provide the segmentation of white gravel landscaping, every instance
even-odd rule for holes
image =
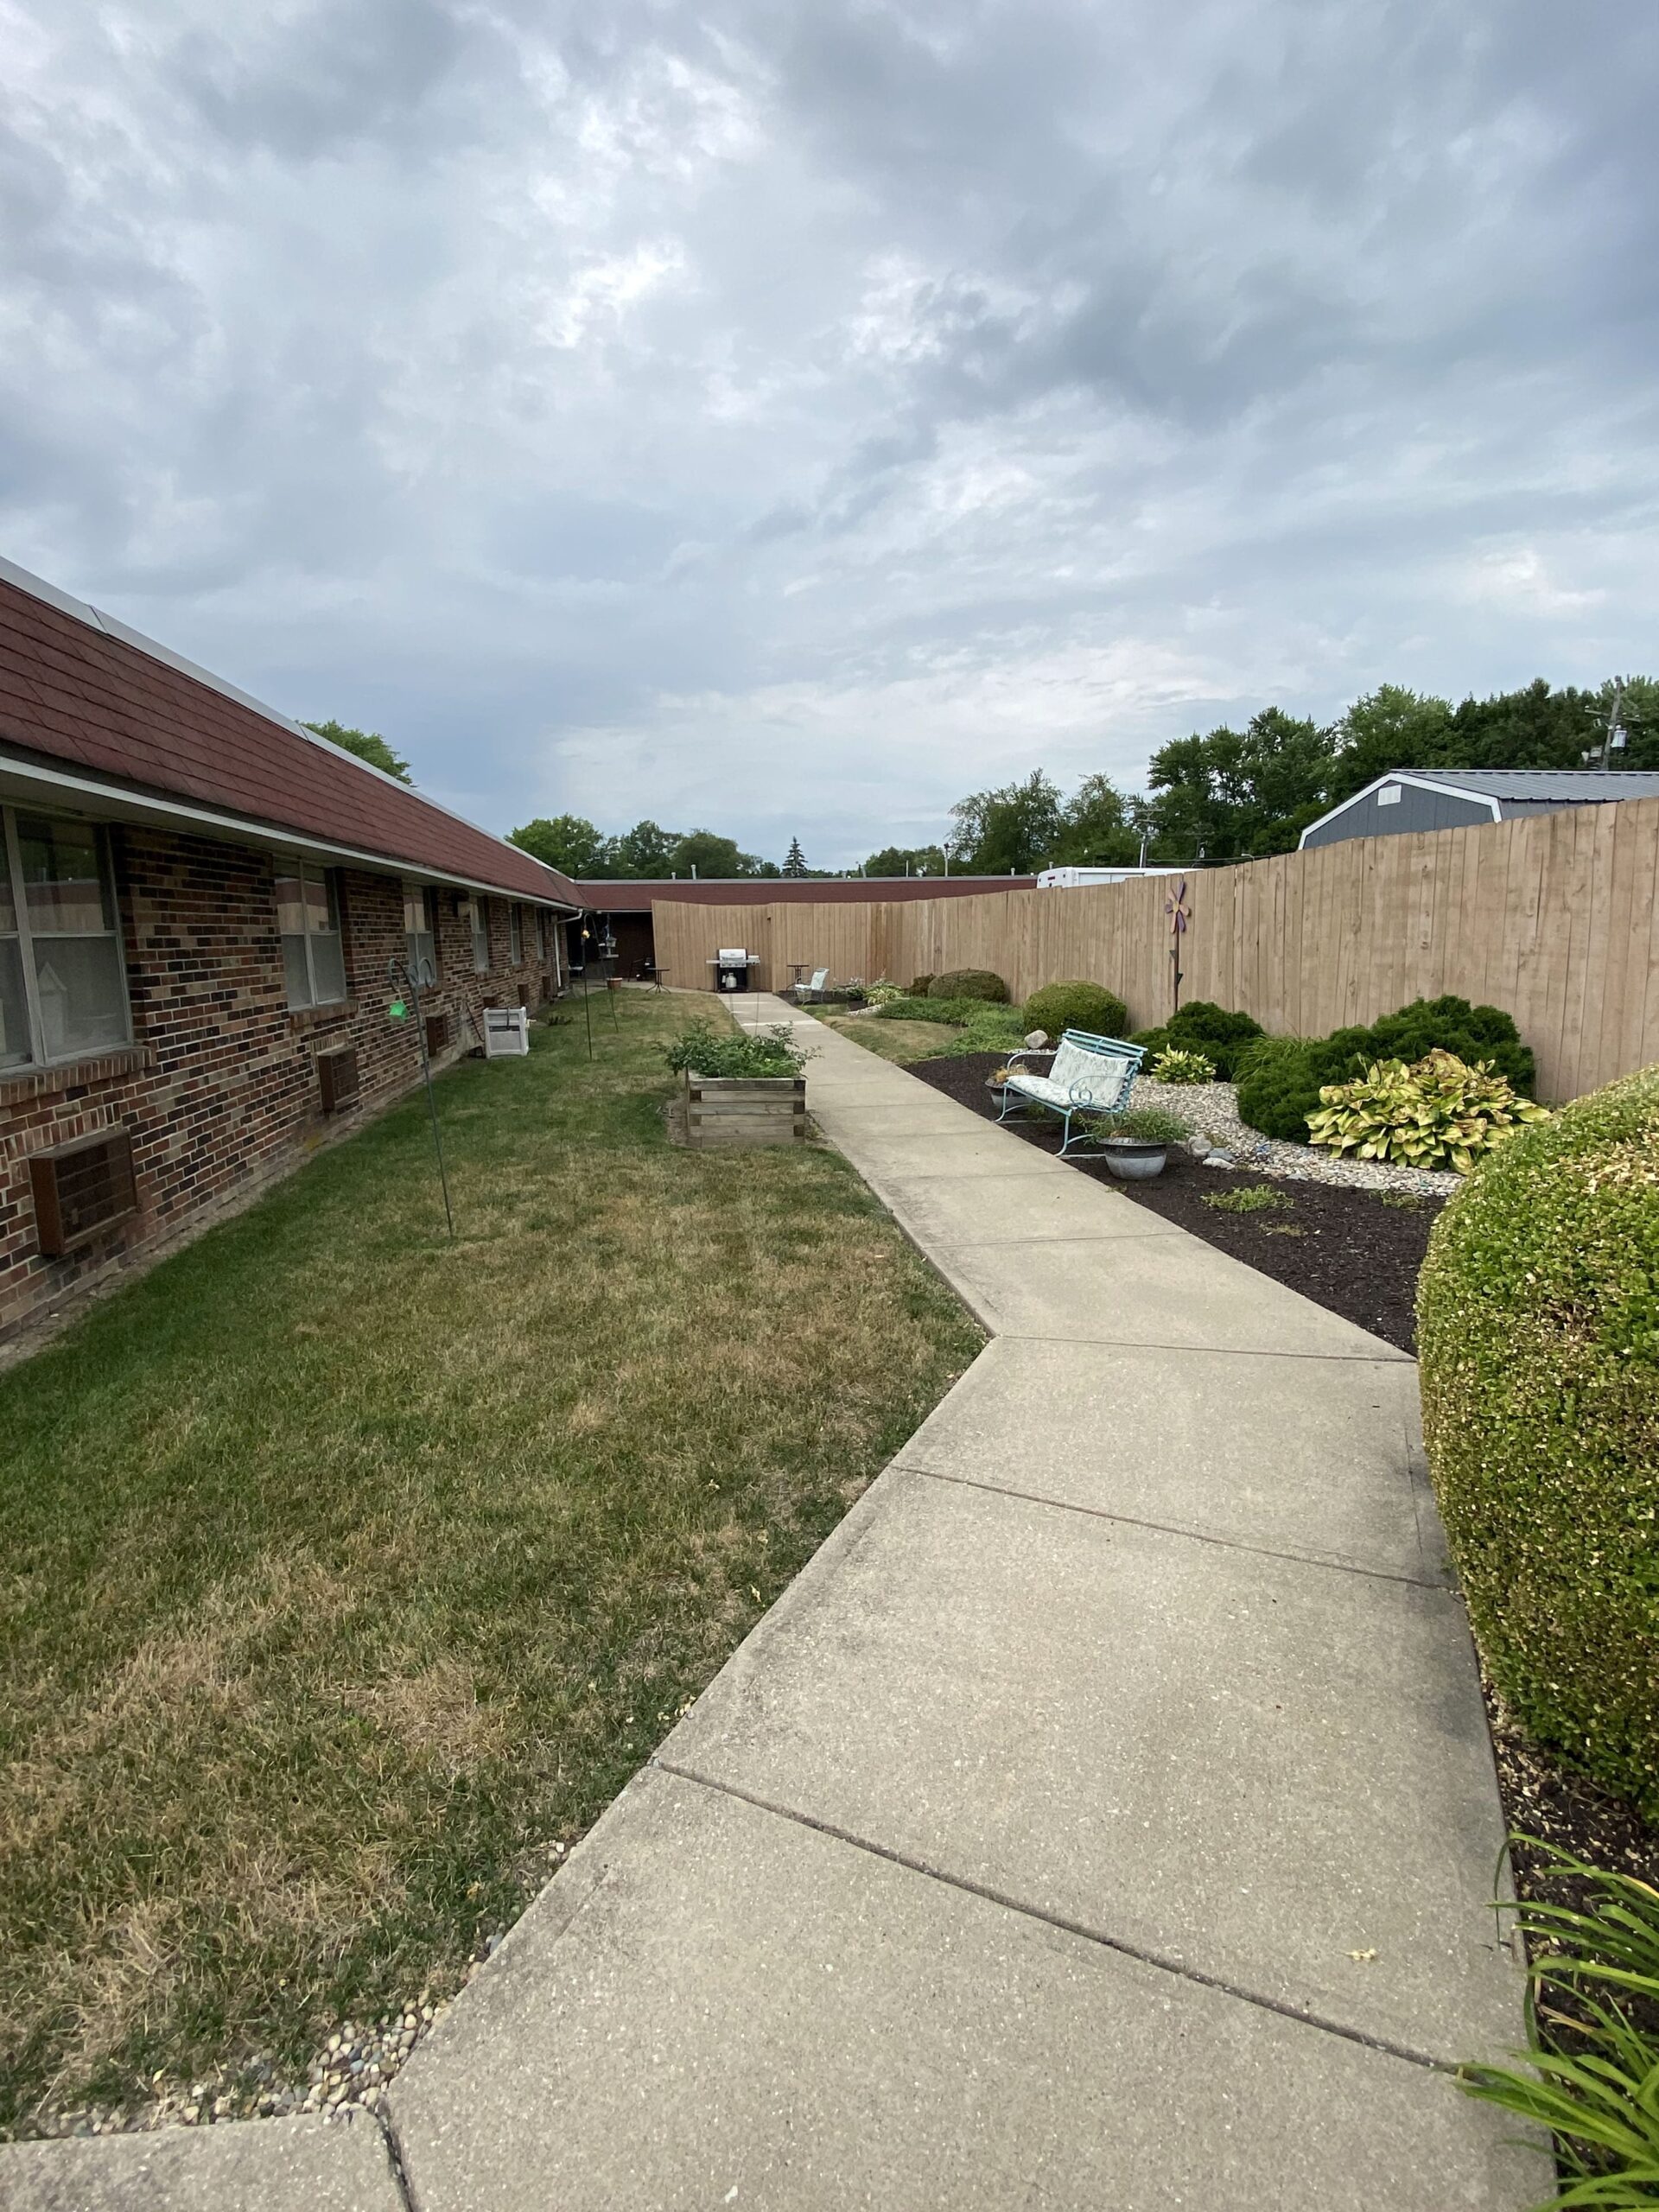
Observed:
[[[1198,1085],[1170,1085],[1143,1076],[1135,1078],[1131,1100],[1132,1106],[1158,1106],[1178,1115],[1225,1158],[1215,1163],[1255,1170],[1274,1178],[1374,1190],[1446,1196],[1460,1186],[1464,1178],[1455,1172],[1415,1169],[1398,1164],[1342,1159],[1320,1148],[1266,1137],[1239,1119],[1235,1084],[1221,1082]]]

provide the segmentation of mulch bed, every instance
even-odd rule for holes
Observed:
[[[1103,1162],[1077,1162],[1077,1171],[1111,1183],[1112,1188],[1405,1351],[1414,1350],[1414,1293],[1431,1225],[1443,1201],[1427,1197],[1411,1209],[1386,1205],[1374,1192],[1270,1179],[1255,1173],[1208,1168],[1173,1148],[1162,1176],[1140,1184],[1116,1181]],[[1512,1830],[1553,1844],[1592,1865],[1659,1885],[1659,1832],[1624,1801],[1529,1742],[1508,1722],[1488,1692],[1488,1710],[1506,1822]],[[907,1070],[918,1079],[994,1120],[997,1109],[984,1080],[1007,1057],[992,1053],[925,1062]],[[1523,1897],[1582,1905],[1583,1885],[1554,1872],[1522,1842],[1514,1852],[1514,1879]],[[1253,1214],[1230,1214],[1203,1203],[1219,1192],[1265,1183],[1290,1199],[1288,1207]],[[1046,1115],[1039,1122],[1014,1118],[1003,1126],[1023,1140],[1057,1154],[1060,1124]]]
[[[1141,1183],[1119,1182],[1103,1161],[1077,1160],[1077,1171],[1109,1184],[1113,1189],[1407,1352],[1414,1347],[1414,1294],[1430,1229],[1441,1202],[1427,1197],[1410,1208],[1386,1205],[1376,1192],[1269,1179],[1255,1172],[1208,1168],[1176,1147],[1161,1176]],[[924,1062],[907,1070],[918,1079],[995,1120],[997,1109],[984,1080],[1004,1059],[992,1053]],[[1234,1215],[1204,1203],[1224,1192],[1264,1184],[1289,1201],[1283,1208]],[[1060,1124],[1046,1114],[1039,1120],[1012,1119],[1003,1126],[1025,1141],[1057,1154],[1061,1141]]]

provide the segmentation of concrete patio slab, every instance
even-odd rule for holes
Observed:
[[[1460,1605],[1452,1592],[1218,1544],[889,1470],[664,1744],[662,1760],[1267,2001],[1440,2061],[1500,2051],[1515,2038],[1516,1984],[1489,1906],[1503,1836],[1482,1706]]]
[[[1154,1967],[714,1790],[649,1770],[629,1787],[392,2089],[392,2120],[417,2212],[690,2212],[730,2205],[780,2212],[1006,2212],[1016,2205],[1056,2212],[1446,2212],[1453,2206],[1506,2212],[1545,2185],[1540,2161],[1508,2145],[1501,2118],[1462,2099],[1446,2077]]]
[[[1035,1179],[1023,1173],[969,1178],[890,1177],[884,1179],[880,1195],[924,1249],[969,1243],[1010,1244],[1162,1235],[1185,1236],[1179,1226],[1117,1193],[1096,1189],[1089,1179],[1069,1171],[1062,1177]]]
[[[969,1243],[941,1243],[933,1256],[1000,1333],[1058,1339],[1358,1358],[1407,1359],[1395,1347],[1185,1232],[1179,1236],[1125,1237],[1116,1243],[1034,1243],[1012,1265],[1006,1249]]]
[[[0,2145],[0,2203],[6,2212],[405,2212],[384,2135],[376,2120],[361,2113],[333,2120],[305,2116],[95,2139]]]
[[[1450,1580],[1445,1543],[1421,1453],[1416,1371],[1404,1360],[1332,1362],[1313,1389],[1303,1358],[996,1338],[897,1457],[898,1463],[1132,1520],[1145,1521],[1233,1542],[1440,1585]],[[1040,1440],[1058,1432],[1067,1440],[1063,1452],[1044,1452]]]

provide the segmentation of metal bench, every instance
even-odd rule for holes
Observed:
[[[1019,1107],[1033,1103],[1061,1116],[1065,1125],[1061,1157],[1084,1140],[1072,1136],[1073,1117],[1116,1112],[1127,1105],[1135,1077],[1145,1058],[1145,1049],[1123,1041],[1069,1029],[1064,1033],[1047,1076],[1030,1072],[1016,1064],[1034,1056],[1029,1049],[1008,1054],[1006,1064],[1009,1070],[998,1121],[1004,1121]]]

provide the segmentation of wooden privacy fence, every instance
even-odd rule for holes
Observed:
[[[1453,994],[1507,1010],[1538,1058],[1540,1096],[1560,1102],[1659,1058],[1659,798],[1570,808],[1482,826],[1343,842],[1186,877],[1181,995],[1249,1012],[1272,1033],[1323,1034],[1341,1025],[1370,1021],[1416,997]],[[1124,996],[1136,1028],[1166,1020],[1173,1003],[1170,904],[1182,879],[1164,877],[1083,889],[1041,889],[918,902],[721,906],[659,900],[654,908],[657,959],[676,986],[702,988],[713,974],[703,963],[720,944],[744,944],[762,957],[757,987],[787,986],[791,961],[829,968],[835,981],[911,978],[971,966],[995,970],[1020,1000],[1046,982],[1086,977]]]

